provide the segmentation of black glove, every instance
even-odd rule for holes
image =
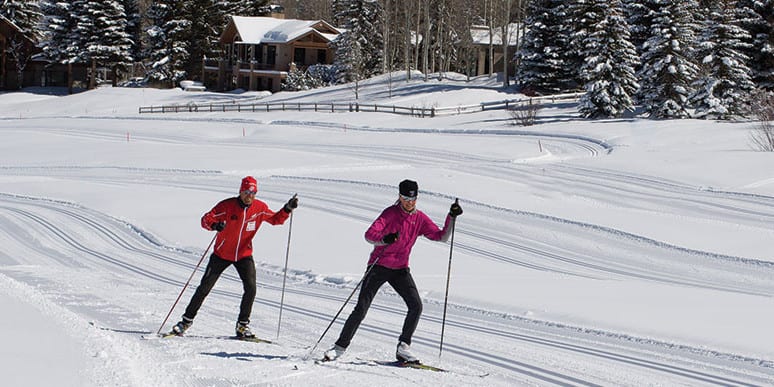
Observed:
[[[288,213],[291,213],[293,209],[297,208],[298,206],[298,199],[295,195],[285,204],[283,209]]]
[[[399,233],[398,232],[394,232],[386,235],[382,238],[382,242],[388,245],[393,243],[398,239],[399,235]]]
[[[451,205],[450,209],[449,214],[452,218],[455,218],[463,213],[463,211],[457,200],[455,200],[455,202]]]
[[[227,224],[223,221],[219,221],[221,222],[218,222],[211,224],[211,229],[219,232],[223,230],[225,228],[225,224]]]

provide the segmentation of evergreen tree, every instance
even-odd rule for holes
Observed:
[[[747,65],[751,68],[753,80],[757,86],[769,91],[774,90],[774,0],[738,0],[737,7],[741,14],[740,26],[746,30],[750,36],[750,47],[743,51],[750,59]]]
[[[529,27],[520,48],[516,54],[516,60],[519,65],[516,71],[516,82],[524,89],[529,89],[537,91],[558,92],[577,88],[578,84],[577,79],[578,57],[570,42],[571,25],[568,21],[569,17],[567,9],[563,1],[559,0],[535,0],[528,3],[527,16],[525,22]]]
[[[750,70],[746,64],[748,58],[742,51],[750,46],[746,41],[750,40],[749,34],[737,25],[739,21],[739,10],[727,1],[719,0],[710,6],[697,51],[704,70],[703,74],[694,84],[695,91],[690,100],[696,109],[696,116],[721,119],[728,119],[748,114],[748,98],[754,87],[750,74]]]
[[[643,45],[650,35],[650,29],[661,5],[662,0],[624,0],[624,7],[627,17],[627,21],[630,27],[630,41],[635,47],[638,56],[642,58],[643,52]],[[642,64],[639,60],[635,67],[636,72],[641,71]]]
[[[77,42],[79,49],[78,56],[80,62],[90,63],[92,71],[89,87],[94,87],[97,75],[95,73],[97,65],[110,67],[114,74],[113,79],[116,80],[116,71],[124,68],[132,62],[130,51],[132,42],[126,31],[126,19],[122,2],[109,0],[97,1],[80,0],[73,3],[77,21],[73,35],[73,42]]]
[[[126,16],[126,32],[129,38],[132,42],[129,53],[135,62],[143,60],[142,40],[142,16],[140,13],[139,4],[137,0],[121,0],[124,7],[124,11]]]
[[[150,25],[146,31],[147,39],[146,56],[150,63],[148,70],[149,79],[165,83],[172,88],[179,81],[185,79],[187,75],[185,65],[189,58],[189,41],[185,39],[191,24],[188,20],[182,19],[184,0],[157,0],[148,8],[147,15]]]
[[[665,1],[654,19],[650,31],[650,36],[643,46],[642,67],[638,75],[641,83],[640,101],[652,118],[684,118],[690,116],[688,98],[692,93],[691,85],[697,76],[698,68],[694,61],[694,23],[692,12],[697,6],[695,0],[685,0],[681,1]]]
[[[74,63],[77,58],[76,45],[70,42],[71,31],[75,29],[77,22],[75,15],[72,11],[73,5],[73,0],[52,0],[43,2],[42,9],[46,17],[43,27],[44,34],[46,37],[42,45],[44,55],[51,61],[62,64]]]
[[[187,42],[188,50],[188,59],[184,62],[184,67],[186,74],[189,79],[198,80],[201,74],[204,57],[214,57],[218,51],[216,43],[220,37],[220,33],[225,25],[223,13],[216,6],[214,0],[189,0],[183,2],[182,13],[181,18],[189,22],[190,26],[184,38]]]
[[[254,5],[249,2],[232,0],[189,0],[182,3],[180,18],[187,21],[191,24],[182,38],[186,41],[189,52],[184,67],[188,78],[195,80],[200,78],[205,58],[209,58],[222,56],[219,40],[222,33],[228,22],[228,17],[237,14],[244,15],[251,14],[250,7],[259,4],[264,4],[266,0],[258,0]]]
[[[632,98],[638,87],[634,68],[639,61],[634,47],[629,41],[629,27],[624,16],[620,0],[577,0],[575,4],[574,12],[577,17],[576,27],[580,27],[573,36],[584,62],[580,70],[580,75],[585,84],[586,92],[581,99],[579,111],[585,118],[595,118],[620,117],[625,111],[634,109]]]
[[[216,5],[221,11],[222,15],[226,18],[233,15],[240,16],[262,16],[268,13],[267,5],[270,0],[252,0],[248,1],[240,0],[221,0],[216,1]]]
[[[342,76],[342,81],[358,81],[372,76],[379,73],[383,68],[382,64],[383,58],[382,52],[383,46],[381,19],[382,10],[378,0],[338,0],[334,4],[340,11],[336,16],[343,24],[344,31],[333,43],[335,51],[335,64],[346,72]]]

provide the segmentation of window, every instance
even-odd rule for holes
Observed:
[[[320,64],[326,64],[327,62],[327,55],[326,50],[322,49],[318,49],[317,52],[317,63]]]
[[[255,59],[257,63],[264,63],[263,54],[264,44],[260,44],[253,47],[255,47]]]
[[[266,55],[266,63],[270,65],[274,65],[276,62],[276,46],[270,45],[271,46],[267,46]]]
[[[306,52],[305,48],[295,48],[294,51],[294,62],[299,65],[304,65],[306,64],[305,55],[306,57]]]

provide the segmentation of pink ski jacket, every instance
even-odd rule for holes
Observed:
[[[367,230],[364,239],[375,246],[370,256],[368,264],[372,264],[378,259],[378,265],[393,269],[400,269],[409,267],[409,256],[413,246],[420,235],[435,241],[446,241],[450,235],[452,218],[447,215],[443,229],[439,229],[437,225],[431,221],[427,215],[417,209],[410,213],[404,210],[398,202],[396,204],[386,208]],[[394,243],[387,245],[382,242],[382,238],[386,235],[398,231],[399,237]]]

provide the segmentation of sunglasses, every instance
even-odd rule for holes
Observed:
[[[400,197],[405,201],[415,201],[417,200],[417,196],[406,196],[401,194]]]
[[[244,191],[241,192],[247,195],[256,195],[257,193],[257,191],[246,190]]]

